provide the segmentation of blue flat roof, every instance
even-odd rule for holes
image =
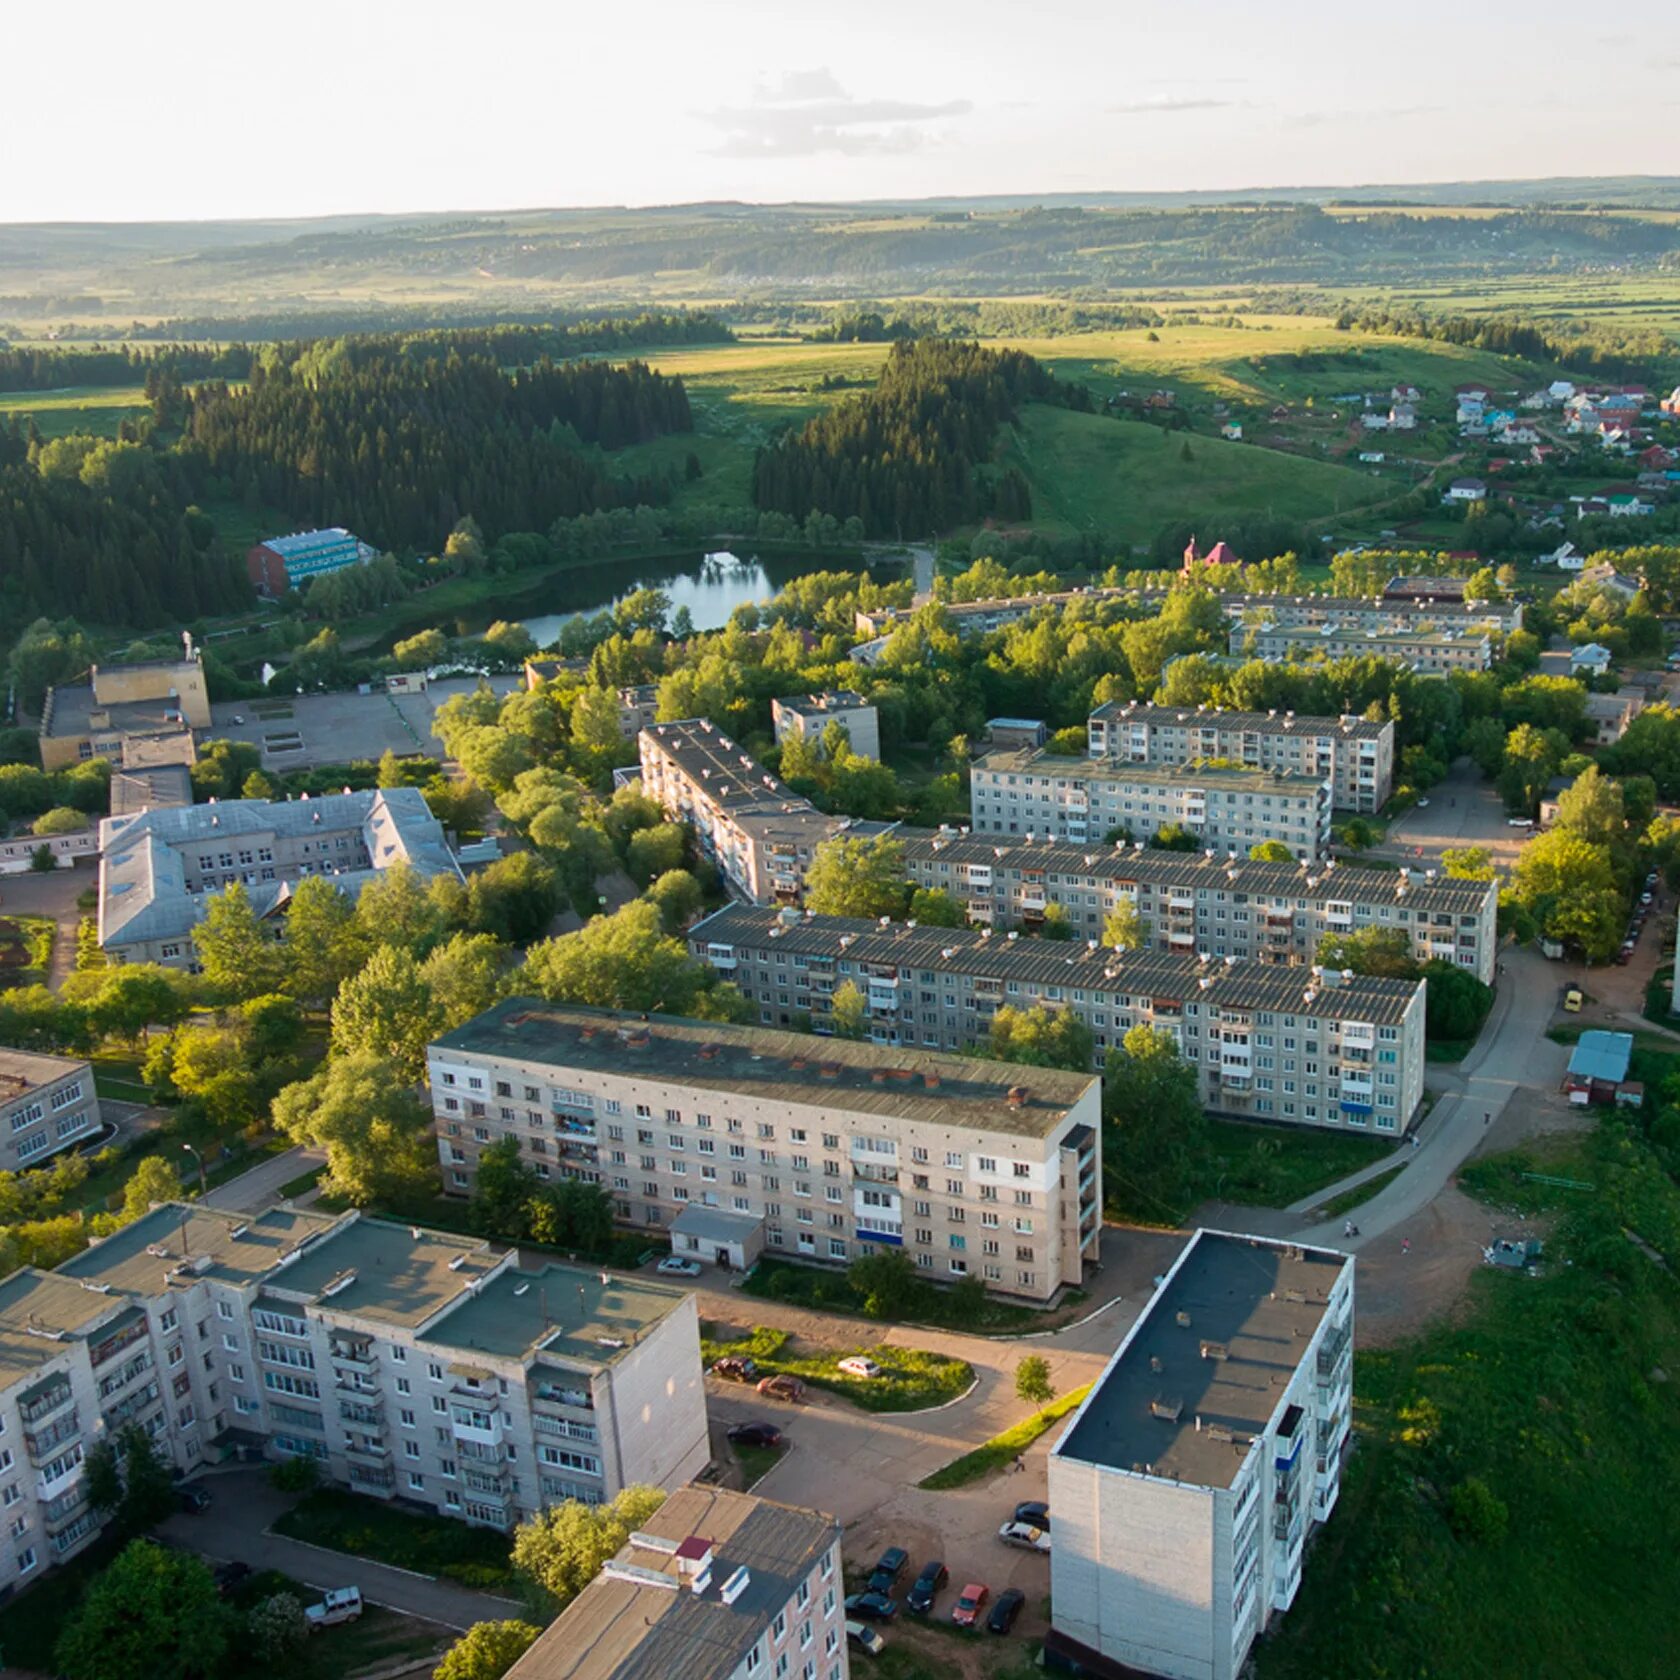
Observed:
[[[1570,1057],[1568,1071],[1570,1075],[1601,1082],[1619,1084],[1627,1078],[1633,1042],[1632,1034],[1594,1029],[1583,1032]]]

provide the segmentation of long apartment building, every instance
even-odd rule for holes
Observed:
[[[696,1474],[709,1457],[695,1298],[678,1290],[564,1265],[528,1273],[484,1242],[368,1218],[276,1208],[255,1216],[166,1204],[49,1272],[26,1268],[0,1282],[0,1588],[75,1554],[102,1523],[87,1500],[86,1451],[130,1423],[142,1428],[174,1469],[188,1475],[244,1449],[314,1461],[328,1479],[371,1497],[412,1501],[471,1523],[502,1528],[560,1499],[604,1500],[630,1482],[675,1486]]]
[[[100,1130],[101,1114],[90,1062],[84,1059],[21,1051],[0,1045],[0,1170],[11,1171],[42,1165],[57,1152],[85,1142]]]
[[[842,834],[874,835],[891,826],[828,815],[788,788],[708,719],[655,724],[640,731],[639,744],[642,786],[671,819],[690,824],[703,853],[715,863],[732,890],[755,904],[798,902],[805,874],[819,845]]]
[[[848,1680],[840,1526],[831,1516],[712,1486],[689,1485],[676,1491],[569,1605],[509,1671],[508,1680],[796,1680]]]
[[[1046,837],[1069,842],[1103,841],[1110,833],[1146,841],[1162,828],[1177,825],[1192,834],[1202,847],[1245,854],[1258,842],[1279,841],[1298,859],[1314,862],[1330,846],[1332,798],[1328,775],[1228,767],[1220,763],[1134,764],[1108,759],[1074,759],[1040,750],[991,753],[975,762],[970,773],[975,834]]]
[[[1495,646],[1486,628],[1472,625],[1461,628],[1421,628],[1399,624],[1376,630],[1331,625],[1291,626],[1268,622],[1255,625],[1236,624],[1231,631],[1230,653],[1271,663],[1316,656],[1328,660],[1364,657],[1398,661],[1421,675],[1445,675],[1455,671],[1485,671],[1492,666]]]
[[[691,949],[744,991],[768,1027],[811,1023],[819,1033],[831,1028],[833,993],[849,981],[862,994],[871,1039],[901,1055],[907,1046],[955,1052],[983,1042],[999,1008],[1071,1010],[1091,1029],[1098,1063],[1137,1024],[1170,1032],[1197,1073],[1202,1104],[1210,1110],[1313,1126],[1397,1134],[1408,1128],[1423,1095],[1425,990],[1423,983],[1149,951],[1123,952],[1015,936],[730,906],[690,929]]]
[[[1355,1264],[1346,1254],[1199,1229],[1172,1265],[1049,1456],[1049,1502],[1056,1516],[1051,1566],[1053,1621],[1046,1652],[1081,1672],[1155,1674],[1175,1680],[1236,1680],[1258,1635],[1293,1604],[1301,1580],[1307,1540],[1336,1504],[1350,1427]]]
[[[1393,790],[1395,733],[1392,721],[1374,722],[1356,716],[1322,717],[1275,711],[1260,713],[1160,706],[1134,702],[1109,702],[1092,712],[1087,723],[1088,754],[1092,759],[1144,765],[1179,766],[1210,759],[1234,761],[1255,769],[1278,770],[1329,780],[1335,808],[1372,813],[1386,804]]]
[[[902,844],[906,872],[915,887],[942,889],[964,903],[971,921],[985,928],[1039,930],[1051,905],[1059,906],[1079,939],[1100,939],[1108,916],[1125,902],[1138,911],[1151,949],[1265,963],[1312,963],[1323,938],[1376,926],[1404,930],[1417,960],[1451,960],[1492,985],[1497,945],[1497,884],[1453,879],[1403,867],[1396,872],[1338,865],[1333,859],[1316,865],[1257,862],[1250,859],[1166,852],[1137,844],[1096,847],[971,835],[966,831],[899,828],[893,838]]]
[[[428,1051],[428,1073],[446,1189],[467,1193],[483,1148],[511,1135],[536,1172],[585,1178],[609,1189],[620,1220],[670,1232],[680,1251],[747,1265],[762,1250],[840,1264],[881,1248],[902,1249],[932,1278],[980,1277],[995,1291],[1041,1301],[1082,1280],[1100,1231],[1100,1085],[1092,1076],[905,1049],[887,1057],[875,1043],[815,1039],[807,1034],[511,999],[438,1039]]]

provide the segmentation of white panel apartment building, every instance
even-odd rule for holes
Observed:
[[[1315,860],[1329,847],[1332,803],[1328,776],[1186,764],[1162,767],[1090,759],[1076,760],[1044,751],[996,752],[976,761],[970,773],[975,834],[1043,836],[1071,842],[1101,841],[1118,829],[1135,839],[1146,840],[1163,827],[1177,824],[1192,833],[1204,846],[1244,854],[1261,841],[1278,840],[1298,859]]]
[[[1055,1513],[1050,1648],[1066,1660],[1102,1661],[1173,1680],[1236,1680],[1256,1637],[1295,1600],[1307,1537],[1335,1508],[1350,1422],[1354,1265],[1345,1254],[1200,1229],[1176,1260],[1050,1455],[1048,1500]]]
[[[792,734],[820,745],[829,724],[838,723],[846,730],[852,753],[872,759],[880,759],[879,721],[876,708],[855,691],[826,691],[815,694],[777,698],[771,702],[775,739],[779,745]]]
[[[839,1526],[830,1516],[715,1487],[692,1485],[676,1491],[510,1669],[508,1680],[849,1680]]]
[[[976,1274],[996,1291],[1042,1301],[1081,1281],[1100,1234],[1100,1082],[1089,1075],[907,1050],[888,1056],[872,1043],[815,1039],[807,1034],[511,999],[434,1042],[428,1068],[446,1190],[468,1192],[483,1148],[511,1135],[538,1175],[577,1176],[607,1187],[622,1221],[662,1230],[698,1209],[709,1227],[738,1222],[755,1249],[839,1264],[883,1247],[902,1249],[929,1275],[945,1281]]]
[[[1058,942],[731,906],[690,929],[691,949],[738,985],[769,1025],[785,1026],[809,1019],[820,1033],[830,1024],[833,992],[849,980],[863,995],[871,1038],[878,1044],[959,1050],[984,1040],[1000,1007],[1071,1009],[1092,1029],[1097,1062],[1136,1024],[1170,1032],[1198,1075],[1200,1100],[1210,1111],[1394,1135],[1408,1128],[1423,1093],[1425,984],[1138,950],[1129,954]]]
[[[561,1498],[604,1499],[631,1481],[674,1486],[697,1473],[710,1456],[693,1295],[564,1265],[526,1273],[481,1242],[348,1214],[340,1218],[279,1208],[252,1216],[167,1204],[48,1273],[26,1268],[0,1284],[0,1587],[73,1555],[101,1526],[87,1499],[85,1452],[130,1422],[144,1429],[174,1468],[188,1475],[243,1448],[316,1461],[327,1478],[373,1497],[411,1499],[472,1523],[503,1527]]]
[[[788,788],[707,719],[655,724],[639,734],[642,785],[670,819],[690,824],[703,853],[715,863],[734,892],[754,903],[798,902],[805,873],[819,844],[843,834],[874,835],[889,826],[827,815]]]
[[[1330,780],[1333,805],[1341,809],[1372,813],[1388,802],[1394,786],[1394,723],[1372,722],[1356,716],[1318,717],[1285,712],[1249,713],[1207,708],[1177,708],[1134,702],[1113,702],[1097,708],[1088,719],[1088,751],[1090,758],[1160,766],[1183,765],[1206,759],[1232,760],[1256,769],[1279,770]]]
[[[91,1066],[87,1060],[22,1051],[0,1046],[0,1170],[13,1171],[45,1163],[54,1153],[84,1141],[100,1130],[101,1116]]]
[[[1361,869],[1326,860],[1321,865],[1270,863],[1117,844],[1108,848],[973,836],[964,831],[899,828],[893,838],[902,844],[906,874],[916,887],[941,888],[964,903],[971,921],[983,927],[1038,929],[1052,903],[1066,913],[1077,938],[1100,939],[1107,916],[1124,901],[1134,906],[1144,923],[1151,949],[1267,963],[1311,963],[1323,937],[1381,925],[1406,932],[1418,961],[1439,958],[1469,969],[1484,983],[1493,984],[1497,943],[1497,885],[1437,876],[1434,871]]]

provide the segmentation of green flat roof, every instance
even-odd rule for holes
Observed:
[[[275,1208],[258,1215],[227,1212],[193,1204],[161,1204],[135,1222],[59,1265],[57,1272],[63,1276],[100,1282],[125,1293],[149,1296],[165,1293],[167,1273],[186,1264],[186,1282],[205,1274],[232,1283],[246,1283],[269,1272],[284,1253],[332,1227],[336,1216]]]
[[[125,1297],[108,1295],[57,1275],[27,1268],[0,1281],[0,1384],[7,1385],[28,1375],[65,1350],[69,1342],[79,1340],[88,1326],[127,1304]]]

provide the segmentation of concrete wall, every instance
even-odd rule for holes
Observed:
[[[596,1415],[602,1430],[602,1452],[609,1496],[625,1485],[636,1483],[674,1488],[694,1478],[710,1459],[709,1438],[695,1296],[691,1294],[638,1345],[622,1354],[595,1379]]]

